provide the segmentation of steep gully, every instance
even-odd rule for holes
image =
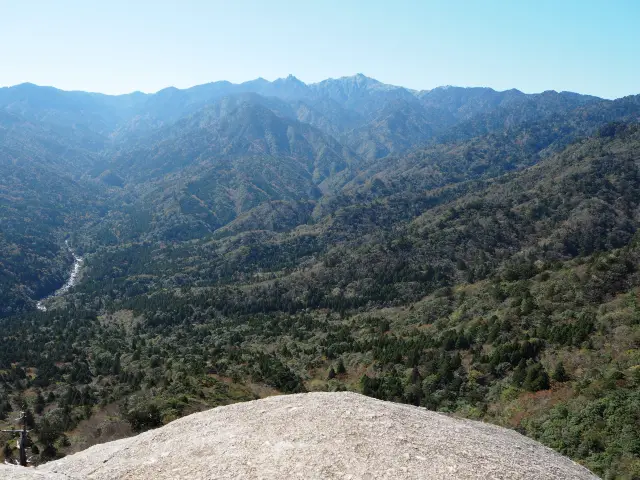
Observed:
[[[50,298],[56,297],[64,294],[77,283],[78,278],[83,262],[83,258],[77,255],[71,248],[67,240],[65,243],[67,248],[74,258],[74,263],[69,275],[67,282],[59,289],[52,294],[39,300],[36,305],[37,310],[46,311],[47,309],[43,302]]]

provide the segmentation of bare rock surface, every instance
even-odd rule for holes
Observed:
[[[312,393],[274,397],[222,407],[184,417],[158,429],[130,438],[92,447],[84,451],[33,469],[18,470],[14,467],[0,468],[0,478],[49,479],[151,479],[155,480],[172,479],[377,479],[593,479],[598,478],[581,466],[534,441],[513,431],[483,423],[457,419],[415,407],[381,401],[353,393]],[[32,476],[11,476],[18,471]]]
[[[21,480],[68,480],[69,477],[65,477],[64,475],[42,472],[33,468],[25,468],[18,466],[0,464],[0,479]]]

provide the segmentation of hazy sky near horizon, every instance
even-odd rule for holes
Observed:
[[[174,1],[0,0],[0,87],[29,82],[71,90],[85,90],[114,94],[135,91],[153,92],[171,85],[182,88],[218,80],[240,82],[260,77],[270,80],[292,74],[308,83],[362,72],[386,83],[427,90],[442,85],[487,86],[500,90],[516,88],[529,93],[547,90],[568,90],[610,98],[640,93],[640,0],[558,0],[412,1],[398,0],[248,1],[244,0]]]

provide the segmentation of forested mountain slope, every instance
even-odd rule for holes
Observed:
[[[255,102],[238,100],[233,106],[219,105],[207,107],[167,128],[162,130],[140,145],[136,145],[132,151],[125,151],[113,157],[111,167],[119,170],[139,181],[152,179],[201,161],[231,158],[239,156],[263,156],[289,158],[301,162],[315,183],[320,183],[334,172],[342,170],[353,155],[332,138],[311,126],[275,114],[272,110]]]
[[[0,417],[27,407],[32,413],[38,461],[158,425],[199,409],[274,393],[351,389],[384,399],[420,405],[514,427],[611,478],[640,476],[638,417],[638,323],[636,314],[640,171],[640,96],[610,101],[566,92],[529,95],[513,90],[441,88],[422,93],[392,86],[359,75],[307,85],[292,77],[271,82],[262,79],[237,85],[227,82],[114,97],[26,85],[0,90],[0,383]],[[84,258],[80,281],[67,295],[46,301],[47,312],[34,311],[35,302],[61,286],[72,262],[65,240]],[[7,446],[4,457],[16,454]]]
[[[16,114],[0,111],[0,264],[0,316],[34,308],[34,301],[52,292],[65,282],[71,260],[63,241],[65,236],[106,212],[106,196],[102,186],[81,180],[79,173],[84,165],[91,165],[96,157],[82,139],[68,137],[64,132],[50,127],[49,123],[31,123]]]

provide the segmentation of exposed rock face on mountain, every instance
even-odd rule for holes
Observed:
[[[385,402],[352,393],[312,393],[275,397],[222,407],[185,417],[159,429],[147,432],[135,437],[100,445],[32,470],[5,467],[0,473],[3,478],[128,479],[151,478],[155,479],[270,478],[322,478],[537,479],[597,479],[586,469],[536,442],[509,430],[478,422],[456,419],[415,407]]]

